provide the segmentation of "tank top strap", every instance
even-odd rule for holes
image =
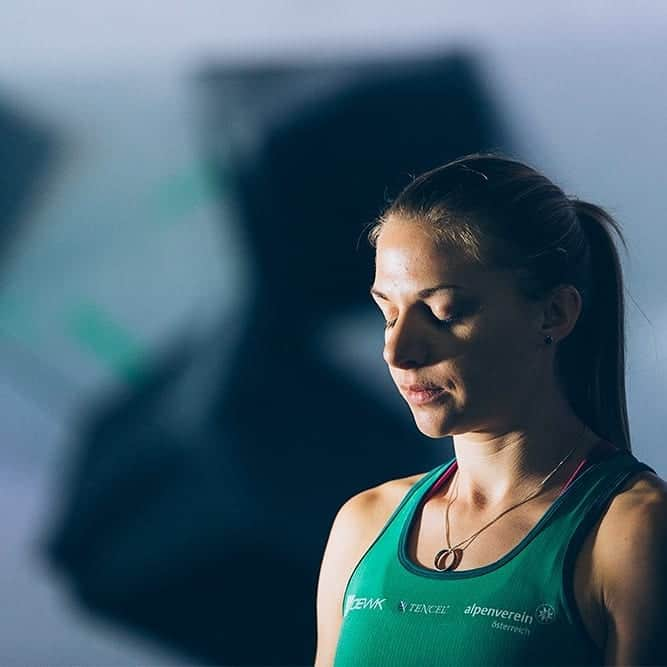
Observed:
[[[522,567],[523,561],[542,564],[542,568],[531,567],[536,575],[541,568],[545,582],[551,577],[551,573],[561,571],[565,573],[564,588],[571,590],[571,585],[567,578],[572,576],[572,567],[584,540],[595,523],[601,519],[607,506],[628,480],[643,471],[656,472],[653,468],[638,460],[630,451],[616,447],[605,440],[593,449],[563,486],[561,492],[540,520],[536,530],[531,531],[534,535],[529,548],[524,549],[518,556],[514,566]]]
[[[417,506],[443,486],[446,481],[456,469],[456,458],[451,459],[426,472],[406,493],[402,500],[391,514],[378,538],[379,540],[386,532],[399,531],[403,528],[403,521],[406,514],[412,514]]]
[[[606,439],[600,439],[581,462],[562,486],[560,492],[563,493],[580,473],[589,467],[609,457],[617,454],[622,450]]]

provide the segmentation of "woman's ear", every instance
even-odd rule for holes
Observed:
[[[542,332],[543,336],[550,335],[556,341],[560,341],[567,337],[575,327],[581,313],[583,303],[579,291],[572,284],[561,284],[552,290],[543,303],[543,315]]]

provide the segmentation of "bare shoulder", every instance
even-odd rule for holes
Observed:
[[[427,472],[410,476],[392,479],[361,491],[347,499],[339,509],[334,521],[334,528],[337,533],[345,533],[347,545],[354,544],[356,548],[350,553],[362,554],[374,540],[387,521],[409,491]]]
[[[393,479],[386,482],[375,487],[383,502],[390,506],[392,510],[401,502],[409,490],[425,476],[429,472],[422,472],[414,475]]]
[[[664,507],[667,502],[667,482],[656,474],[649,471],[642,471],[628,480],[611,502],[602,523],[605,528],[604,532],[608,532],[610,528],[617,528],[618,524],[626,521],[631,518],[638,518],[646,511]]]
[[[602,559],[613,550],[618,548],[619,536],[628,535],[628,531],[640,526],[655,528],[652,524],[659,520],[667,518],[667,482],[657,475],[649,471],[642,471],[628,480],[611,501],[601,521],[596,541],[596,552]]]
[[[347,501],[352,507],[357,509],[358,519],[362,521],[367,531],[367,538],[372,540],[383,527],[394,511],[402,501],[413,486],[428,473],[424,472],[409,476],[392,479],[360,492]]]
[[[413,476],[391,480],[359,492],[352,496],[341,505],[334,519],[323,556],[317,588],[317,648],[314,667],[327,667],[333,663],[338,636],[342,620],[342,602],[346,586],[357,564],[371,545],[407,492],[426,472]]]
[[[628,480],[610,502],[591,537],[592,572],[596,573],[595,587],[596,600],[603,611],[609,596],[604,587],[609,587],[615,576],[615,566],[618,562],[618,551],[621,540],[635,539],[629,536],[629,531],[635,530],[639,527],[647,527],[651,520],[650,515],[657,517],[667,511],[667,482],[650,471],[642,471]]]
[[[593,550],[593,568],[597,571],[598,597],[607,627],[605,653],[607,664],[664,664],[667,660],[667,648],[663,641],[662,605],[667,594],[667,576],[664,566],[667,556],[667,482],[651,471],[644,471],[632,477],[613,499],[600,523]]]

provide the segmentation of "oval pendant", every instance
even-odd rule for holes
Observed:
[[[447,571],[456,569],[461,561],[462,555],[462,549],[458,548],[451,549],[445,548],[438,552],[435,557],[434,562],[436,569],[440,571]]]

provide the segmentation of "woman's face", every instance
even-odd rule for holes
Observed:
[[[543,340],[539,332],[541,308],[522,299],[516,290],[511,273],[486,270],[479,265],[438,247],[420,225],[390,218],[383,227],[377,242],[374,283],[370,292],[387,321],[383,355],[395,384],[410,408],[420,432],[435,438],[467,432],[502,432],[512,428],[544,381],[546,355],[539,354]],[[424,383],[443,388],[439,394],[410,394],[409,385]]]

